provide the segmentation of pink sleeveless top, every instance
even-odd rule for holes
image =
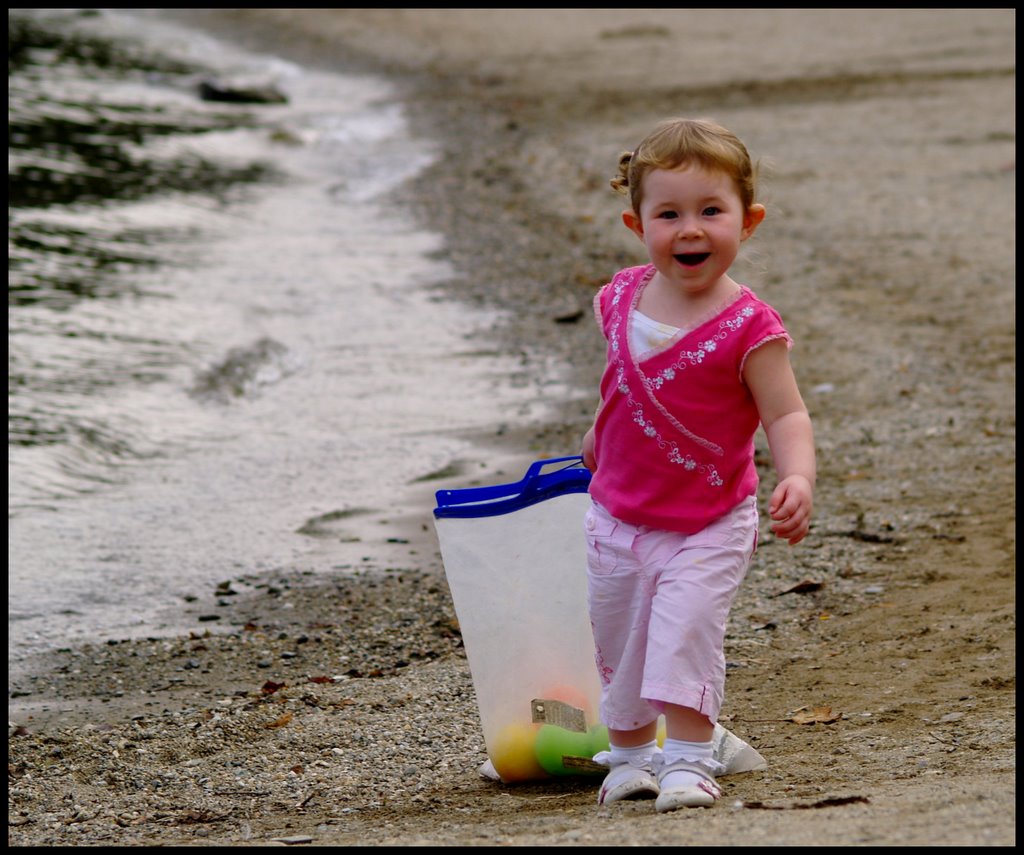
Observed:
[[[757,347],[778,338],[793,346],[779,314],[744,285],[738,298],[713,317],[673,338],[666,346],[645,354],[634,353],[629,343],[632,314],[644,288],[656,271],[651,264],[620,271],[595,297],[595,312],[608,344],[607,365],[601,383],[602,406],[596,421],[595,440],[596,469],[590,485],[591,496],[614,516],[628,523],[694,534],[757,491],[758,477],[754,463],[754,435],[760,421],[755,403],[741,376],[746,357]]]

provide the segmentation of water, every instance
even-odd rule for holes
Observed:
[[[154,635],[172,626],[175,605],[237,575],[287,568],[320,572],[345,571],[364,549],[369,525],[410,511],[411,487],[467,453],[466,431],[537,412],[529,391],[507,382],[515,368],[506,357],[476,353],[466,337],[495,319],[436,297],[435,284],[454,275],[445,262],[442,236],[424,230],[389,200],[389,192],[434,161],[433,143],[410,136],[401,105],[385,80],[312,71],[269,56],[257,56],[162,20],[154,11],[86,13],[72,9],[11,13],[9,174],[9,666],[32,652],[97,638]],[[195,84],[210,72],[272,82],[289,97],[286,104],[228,104],[199,100]]]

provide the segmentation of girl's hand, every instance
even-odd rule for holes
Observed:
[[[773,491],[769,504],[769,514],[772,520],[771,529],[776,536],[787,541],[791,546],[798,543],[808,534],[813,504],[813,487],[807,478],[801,475],[792,475],[780,482]]]
[[[759,346],[748,356],[744,377],[757,405],[779,480],[769,502],[769,513],[772,520],[771,529],[776,536],[795,545],[805,537],[809,529],[816,469],[813,430],[808,413],[800,395],[784,341],[777,339]]]

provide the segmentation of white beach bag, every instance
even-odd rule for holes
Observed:
[[[444,567],[465,646],[489,760],[480,770],[483,775],[511,783],[560,775],[593,774],[608,771],[589,758],[608,747],[607,731],[597,720],[600,692],[586,598],[586,548],[582,522],[588,506],[590,474],[578,456],[540,460],[532,464],[520,481],[504,485],[437,491],[434,518]],[[763,756],[719,724],[714,737],[716,759],[725,766],[724,774],[767,768]]]

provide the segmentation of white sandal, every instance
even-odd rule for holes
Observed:
[[[623,763],[612,766],[603,781],[598,794],[598,805],[610,804],[617,801],[655,798],[659,793],[658,782],[648,762],[641,763]],[[604,751],[593,759],[600,762],[598,758],[606,759],[609,753]]]
[[[721,792],[711,772],[702,764],[681,760],[658,769],[659,786],[670,772],[685,771],[698,775],[701,779],[697,784],[681,787],[661,788],[655,804],[656,811],[660,813],[668,812],[683,807],[708,807],[721,797]]]

